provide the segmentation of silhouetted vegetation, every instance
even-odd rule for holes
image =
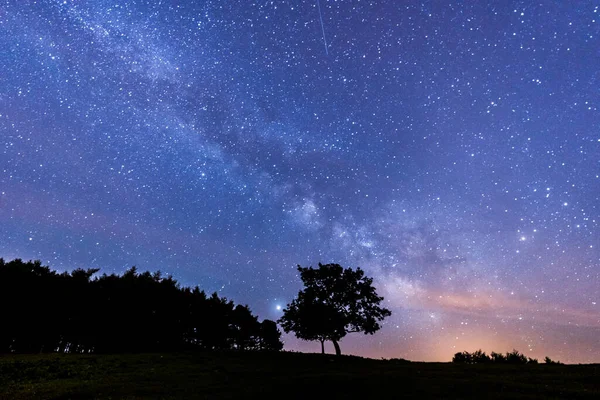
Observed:
[[[2,307],[2,328],[0,332],[0,353],[108,353],[169,351],[190,348],[213,350],[268,350],[277,351],[282,349],[281,334],[273,321],[267,320],[260,322],[247,306],[237,305],[215,293],[209,296],[198,288],[181,287],[172,277],[164,277],[158,272],[152,274],[148,272],[138,273],[134,266],[122,275],[106,274],[93,278],[99,269],[77,269],[71,272],[59,273],[37,262],[24,262],[18,259],[8,262],[0,259],[0,303]]]
[[[516,350],[514,350],[505,354],[493,352],[489,355],[488,355],[480,349],[472,353],[465,351],[456,353],[453,357],[452,362],[456,364],[510,364],[515,365],[534,364],[538,364],[538,360],[533,358],[528,357]],[[560,364],[560,362],[554,362],[547,356],[544,361],[548,364]]]
[[[555,361],[551,359],[549,358],[551,357],[546,356],[544,360],[545,364],[561,365],[564,364],[559,361]]]
[[[389,310],[379,306],[384,297],[378,296],[370,278],[365,276],[361,269],[344,268],[337,264],[319,264],[319,269],[297,267],[305,287],[291,303],[287,305],[279,322],[286,333],[293,331],[297,337],[303,340],[314,341],[318,340],[321,344],[321,352],[324,353],[324,341],[331,340],[338,355],[342,354],[338,343],[347,333],[360,332],[371,335],[380,329],[379,321],[392,314]]]

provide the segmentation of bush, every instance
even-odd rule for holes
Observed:
[[[465,351],[456,353],[453,357],[452,363],[461,364],[516,364],[520,365],[527,364],[538,364],[538,360],[533,358],[528,357],[516,350],[514,350],[505,354],[493,352],[488,356],[485,352],[480,349],[472,353]],[[554,362],[547,357],[545,361],[548,364],[555,364],[558,362]]]
[[[557,365],[561,365],[563,364],[559,361],[555,361],[551,359],[547,356],[546,355],[545,360],[544,358],[545,364]]]
[[[492,352],[491,355],[491,361],[498,364],[505,363],[506,361],[506,357],[501,353]]]
[[[462,351],[464,352],[459,352],[455,354],[452,360],[452,363],[463,364],[471,364],[472,362],[472,355],[466,351]]]
[[[491,362],[491,358],[484,352],[480,349],[471,354],[472,362],[473,363],[481,364],[485,363],[489,363]]]
[[[527,357],[518,351],[513,349],[513,351],[511,352],[506,354],[506,362],[509,364],[527,364]]]

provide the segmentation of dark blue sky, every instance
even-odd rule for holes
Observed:
[[[316,1],[82,1],[5,1],[0,5],[0,257],[42,260],[53,268],[100,267],[105,272],[121,272],[130,266],[169,273],[185,285],[195,285],[247,304],[262,317],[275,319],[301,286],[294,267],[331,262],[366,269],[394,314],[376,336],[352,336],[342,341],[343,350],[362,355],[445,361],[457,350],[519,350],[536,357],[547,355],[569,362],[600,362],[600,4],[590,1],[499,1],[479,2],[321,0],[322,28]],[[317,351],[317,345],[288,338],[286,348]]]

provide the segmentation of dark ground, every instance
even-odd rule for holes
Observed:
[[[537,398],[570,399],[600,399],[600,364],[586,365],[455,365],[447,363],[412,363],[399,360],[377,360],[347,357],[322,356],[318,354],[285,353],[273,354],[247,353],[182,353],[178,354],[103,355],[20,355],[0,356],[0,399],[219,399],[242,398],[314,399],[318,398],[337,399],[357,398],[362,399],[390,398],[431,399],[533,399]]]

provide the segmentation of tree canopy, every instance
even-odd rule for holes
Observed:
[[[381,328],[379,322],[391,315],[391,311],[380,306],[384,298],[379,296],[372,284],[372,278],[366,277],[362,269],[344,268],[338,264],[319,264],[318,268],[297,266],[300,276],[305,288],[299,292],[297,297],[283,310],[283,316],[278,321],[286,333],[293,332],[300,339],[310,341],[321,341],[321,351],[324,352],[324,341],[332,341],[337,355],[342,354],[338,342],[349,333],[356,332],[361,332],[365,334],[373,334]]]
[[[99,269],[77,269],[71,272],[59,273],[37,262],[24,262],[19,259],[8,262],[0,259],[0,302],[3,306],[2,325],[0,332],[0,353],[38,353],[42,352],[95,353],[107,353],[167,351],[194,348],[210,350],[281,350],[283,346],[280,339],[281,334],[274,322],[267,320],[260,322],[247,305],[236,305],[231,301],[214,293],[209,296],[198,288],[181,287],[172,277],[163,277],[160,273],[138,272],[134,266],[120,276],[115,274],[93,277]]]

